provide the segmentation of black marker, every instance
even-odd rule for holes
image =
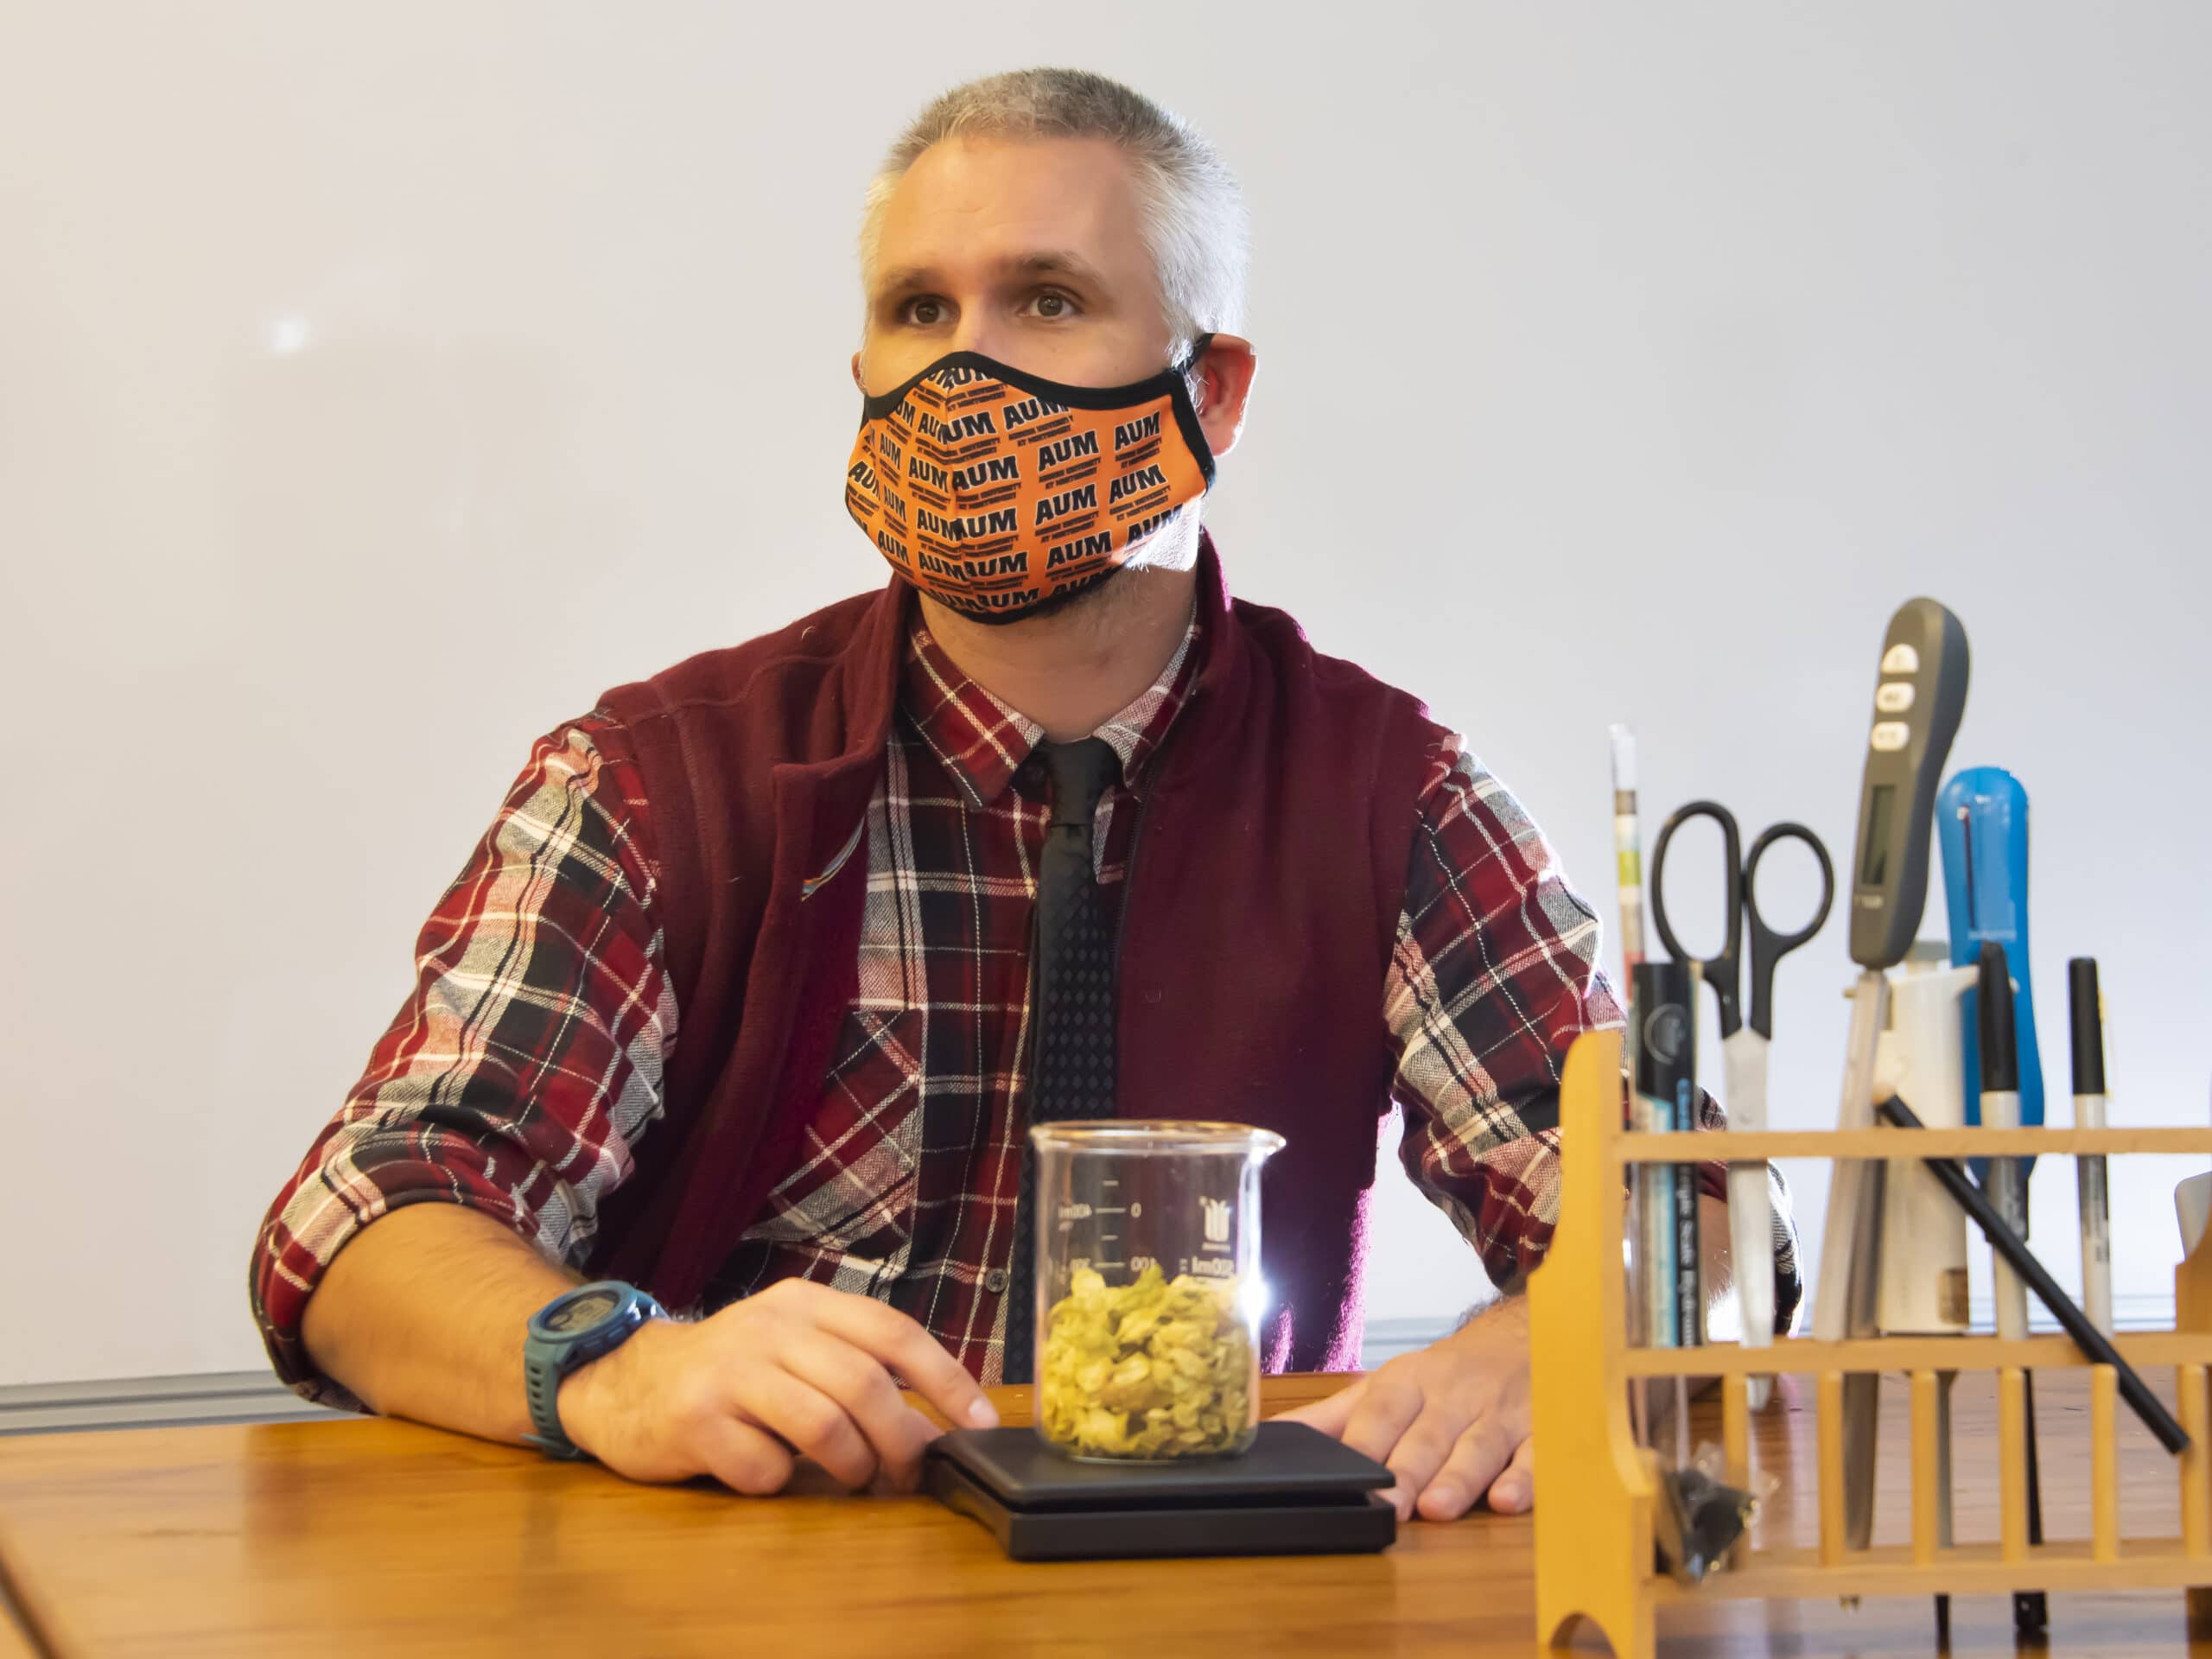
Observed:
[[[2099,1130],[2106,1127],[2107,1109],[2101,989],[2096,961],[2084,957],[2069,961],[2069,1022],[2075,1127]],[[2085,1156],[2076,1160],[2085,1312],[2092,1324],[2108,1337],[2113,1330],[2109,1201],[2106,1158]]]
[[[1985,1128],[2008,1129],[2022,1126],[2013,987],[2003,944],[1990,939],[1980,945],[1978,996],[1981,1077],[1980,1122]],[[2006,1225],[2024,1241],[2028,1232],[2025,1159],[2001,1154],[1987,1160],[1985,1186],[1992,1204]],[[2018,1268],[2001,1250],[1995,1252],[1993,1272],[1997,1333],[2006,1340],[2027,1338],[2026,1289]],[[2043,1542],[2037,1448],[2031,1373],[2024,1372],[2029,1543]],[[2016,1636],[2042,1631],[2048,1624],[2047,1596],[2039,1591],[2013,1592]]]

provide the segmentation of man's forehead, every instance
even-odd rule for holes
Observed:
[[[1092,260],[1073,249],[1039,249],[968,254],[958,259],[963,269],[973,268],[1001,280],[1064,276],[1077,283],[1103,283],[1107,276]],[[941,283],[949,274],[943,261],[924,260],[885,266],[876,274],[875,287],[886,293]]]
[[[1031,139],[953,139],[926,149],[899,181],[880,220],[873,287],[884,292],[921,274],[937,277],[984,270],[996,276],[1054,275],[1096,278],[1124,264],[1137,226],[1137,200],[1127,155],[1109,140],[1049,137]]]

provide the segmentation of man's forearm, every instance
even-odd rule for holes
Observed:
[[[1700,1193],[1700,1281],[1706,1301],[1709,1325],[1715,1338],[1733,1339],[1735,1321],[1728,1212],[1726,1200]],[[1474,1306],[1462,1316],[1456,1329],[1465,1329],[1467,1325],[1524,1294],[1529,1274],[1522,1273],[1498,1288],[1497,1297]],[[1725,1331],[1719,1325],[1724,1316],[1729,1322]]]
[[[307,1304],[301,1332],[315,1366],[375,1410],[499,1440],[518,1441],[532,1430],[524,1399],[521,1354],[526,1322],[532,1313],[577,1281],[497,1220],[475,1210],[445,1203],[419,1203],[392,1211],[370,1224],[341,1249]]]

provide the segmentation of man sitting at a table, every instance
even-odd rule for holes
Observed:
[[[1510,1293],[1461,1328],[1301,1414],[1393,1467],[1400,1510],[1439,1519],[1531,1501],[1528,1326],[1518,1281],[1544,1255],[1557,1211],[1557,1086],[1567,1047],[1620,1014],[1596,966],[1600,926],[1516,800],[1417,700],[1312,648],[1287,616],[1227,598],[1202,499],[1243,425],[1255,359],[1240,327],[1246,265],[1245,214],[1234,178],[1196,131],[1125,87],[1089,73],[1050,69],[989,77],[938,98],[900,138],[868,194],[861,440],[823,433],[824,472],[845,459],[847,506],[895,571],[889,586],[627,687],[543,737],[418,940],[418,982],[351,1095],[269,1211],[251,1264],[254,1305],[278,1370],[304,1394],[596,1459],[644,1481],[710,1475],[748,1494],[778,1491],[802,1453],[849,1484],[911,1483],[931,1428],[899,1395],[893,1374],[960,1424],[993,1421],[981,1384],[1027,1379],[1027,1124],[1118,1111],[1249,1121],[1288,1137],[1268,1173],[1267,1367],[1353,1370],[1359,1356],[1364,1222],[1384,1115],[1404,1109],[1403,1165]],[[1333,525],[1386,606],[1430,602],[1352,523]],[[524,1363],[531,1319],[588,1275],[623,1287],[543,1325]],[[1777,1309],[1786,1327],[1800,1293],[1787,1227],[1777,1229]],[[1007,429],[961,411],[969,386],[988,386]],[[1726,1243],[1718,1179],[1707,1182],[1705,1238]],[[1108,424],[1127,464],[1093,459]]]

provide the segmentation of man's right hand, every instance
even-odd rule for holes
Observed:
[[[803,1281],[784,1281],[698,1323],[652,1319],[610,1355],[580,1369],[563,1382],[557,1404],[564,1430],[577,1445],[616,1471],[636,1480],[666,1483],[707,1474],[741,1494],[764,1495],[780,1491],[791,1478],[797,1455],[809,1457],[849,1489],[914,1490],[924,1450],[940,1431],[904,1400],[893,1373],[956,1425],[995,1427],[998,1415],[976,1381],[918,1323],[880,1302]]]
[[[998,1420],[979,1385],[917,1322],[871,1299],[798,1281],[781,1282],[697,1324],[652,1319],[607,1356],[565,1378],[557,1402],[565,1433],[613,1470],[638,1480],[673,1481],[706,1474],[743,1493],[772,1493],[789,1481],[797,1455],[810,1457],[849,1487],[912,1488],[934,1427],[902,1398],[894,1374],[954,1425],[990,1427]],[[529,1317],[578,1281],[494,1217],[452,1204],[415,1203],[381,1217],[344,1245],[306,1306],[302,1334],[315,1366],[373,1409],[512,1444],[531,1434],[521,1355]]]

